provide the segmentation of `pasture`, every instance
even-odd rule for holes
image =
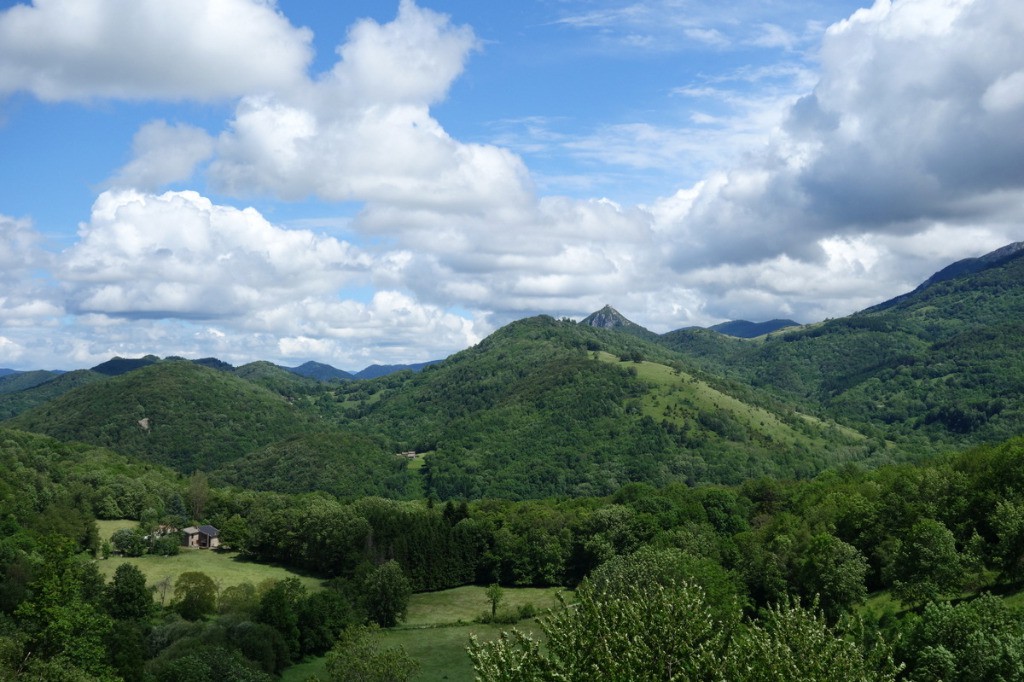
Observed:
[[[525,620],[515,625],[498,625],[471,623],[474,619],[490,610],[484,587],[465,586],[448,590],[413,595],[410,602],[407,620],[396,628],[383,631],[382,645],[386,647],[401,646],[420,664],[419,674],[412,679],[420,682],[473,680],[472,664],[466,651],[471,633],[484,641],[496,638],[502,632],[513,628],[536,635],[541,632],[536,619]],[[505,588],[501,611],[531,604],[541,613],[558,606],[557,593],[562,590],[555,588]],[[282,677],[283,682],[303,682],[315,678],[326,680],[324,658],[317,658],[286,669]]]

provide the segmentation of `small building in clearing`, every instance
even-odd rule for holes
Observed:
[[[182,530],[182,546],[200,548],[216,548],[220,546],[219,533],[218,529],[210,525],[202,525],[198,527],[188,527]]]

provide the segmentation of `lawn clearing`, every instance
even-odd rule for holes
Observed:
[[[470,635],[475,635],[480,641],[488,641],[497,638],[501,631],[509,631],[514,627],[522,632],[529,633],[536,637],[540,636],[540,628],[534,618],[513,625],[490,625],[478,624],[412,629],[396,629],[383,631],[382,645],[386,647],[402,646],[410,656],[420,664],[419,673],[411,679],[415,682],[431,682],[445,680],[451,682],[471,682],[474,678],[473,667],[467,651]],[[325,657],[319,657],[288,668],[282,673],[281,682],[306,682],[311,679],[327,680]]]
[[[471,623],[473,619],[489,611],[489,604],[482,586],[465,586],[444,591],[414,594],[410,601],[407,620],[399,627],[382,631],[382,645],[386,647],[402,646],[411,657],[420,663],[420,673],[412,679],[418,682],[441,680],[469,682],[474,679],[472,664],[466,651],[471,633],[484,642],[495,638],[502,632],[514,628],[538,636],[540,629],[535,619],[524,620],[515,625],[495,625]],[[529,602],[541,613],[558,605],[556,594],[564,588],[504,588],[501,610],[514,609]],[[282,682],[305,682],[312,678],[327,679],[325,669],[327,659],[320,657],[286,669],[282,676]]]
[[[96,520],[100,541],[108,540],[108,542],[116,531],[127,528],[132,529],[138,527],[138,521],[127,519],[121,519],[117,520]]]
[[[465,586],[442,591],[414,594],[410,601],[406,620],[398,629],[417,628],[456,624],[460,622],[469,623],[490,611],[490,603],[486,595],[486,588],[478,586]],[[557,592],[565,592],[565,588],[504,588],[502,601],[498,611],[514,610],[523,605],[532,604],[539,614],[558,606]]]
[[[121,563],[130,563],[138,567],[146,576],[148,586],[153,586],[169,576],[172,582],[182,573],[189,571],[200,571],[213,579],[220,589],[247,582],[257,585],[266,580],[281,580],[292,577],[298,577],[307,590],[320,590],[324,584],[320,578],[300,574],[282,567],[241,560],[237,552],[218,551],[201,549],[183,549],[178,556],[166,556],[146,555],[139,557],[124,557],[113,555],[108,559],[96,561],[100,572],[109,580]]]

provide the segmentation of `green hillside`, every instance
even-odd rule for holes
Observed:
[[[310,431],[313,422],[282,398],[266,389],[232,375],[184,361],[168,360],[77,388],[22,414],[8,422],[8,426],[46,434],[64,440],[76,440],[114,448],[120,452],[170,466],[182,472],[213,468],[265,445]]]
[[[968,271],[949,279],[934,281],[906,295],[857,314],[752,341],[739,341],[702,331],[684,330],[664,335],[661,343],[686,355],[703,368],[775,392],[834,419],[885,438],[906,442],[916,449],[997,441],[1024,432],[1024,414],[1019,407],[1024,391],[1024,366],[1018,350],[1024,327],[1024,260],[1019,255],[979,271]]]
[[[31,408],[54,399],[75,388],[105,379],[103,375],[89,370],[78,370],[70,372],[57,374],[45,372],[27,372],[22,375],[5,377],[4,391],[0,395],[0,420],[12,417]],[[38,383],[34,382],[47,374],[51,377]],[[17,380],[26,375],[31,376],[31,381]]]
[[[805,418],[791,408],[758,390],[695,374],[680,355],[634,335],[539,316],[513,323],[474,347],[416,375],[397,375],[373,382],[347,384],[336,389],[329,412],[342,422],[357,422],[394,440],[401,449],[428,453],[422,470],[427,493],[442,499],[490,497],[521,498],[566,495],[608,494],[631,480],[660,485],[673,481],[706,482],[738,481],[749,475],[805,476],[840,461],[869,458],[877,447],[863,438]]]
[[[222,466],[212,473],[213,479],[247,489],[292,493],[325,491],[341,498],[352,498],[361,496],[404,497],[409,491],[412,475],[408,469],[406,461],[374,439],[351,433],[319,431],[267,445]]]

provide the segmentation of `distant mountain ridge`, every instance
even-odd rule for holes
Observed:
[[[319,381],[344,380],[351,380],[357,377],[351,373],[336,368],[327,364],[313,361],[309,361],[294,368],[285,367],[283,368],[297,375],[315,379]]]
[[[939,270],[912,291],[895,297],[868,309],[863,312],[881,311],[897,305],[913,295],[918,294],[938,284],[964,276],[981,272],[999,266],[1024,254],[1024,242],[1014,242],[982,256],[959,260]]]
[[[513,322],[427,371],[364,381],[319,381],[263,360],[236,368],[215,359],[114,358],[100,367],[119,376],[83,370],[0,396],[0,418],[10,415],[13,427],[106,446],[188,472],[198,467],[249,488],[344,490],[330,481],[364,474],[319,475],[317,462],[344,433],[353,438],[337,455],[337,471],[355,472],[368,456],[378,479],[397,491],[410,479],[436,499],[610,494],[625,482],[727,483],[758,476],[805,477],[845,462],[893,461],[998,440],[1024,432],[1024,365],[1019,360],[1019,340],[1024,334],[1024,249],[1008,248],[935,274],[930,283],[889,305],[745,340],[700,327],[655,335],[607,305],[581,322],[538,316]],[[412,475],[394,454],[409,451],[425,455]],[[300,460],[307,477],[290,476],[289,467]],[[32,383],[39,378],[16,374],[0,380]],[[330,372],[330,366],[308,362],[305,370]]]
[[[708,329],[730,336],[741,338],[754,338],[789,327],[799,327],[800,323],[787,319],[775,319],[760,323],[743,320],[730,321],[711,326]]]
[[[427,362],[412,364],[382,365],[371,365],[360,371],[355,374],[354,378],[362,380],[365,379],[372,379],[406,370],[410,370],[414,372],[419,372],[428,367],[442,362],[442,360],[432,360]]]
[[[420,363],[385,365],[373,364],[355,373],[338,369],[328,364],[314,361],[309,361],[296,367],[277,366],[286,371],[301,377],[309,378],[324,382],[335,380],[345,381],[371,379],[406,370],[416,372],[443,360],[433,360]],[[172,357],[162,359],[154,355],[147,355],[141,358],[124,358],[116,356],[91,368],[91,371],[107,376],[118,376],[154,364],[169,360],[184,360],[184,358]],[[222,371],[232,372],[238,369],[231,364],[212,357],[188,361],[194,364]],[[0,371],[0,379],[10,375],[25,374],[23,371],[6,369]],[[54,376],[60,372],[53,372]]]
[[[589,315],[579,322],[580,325],[609,330],[625,332],[649,340],[656,340],[662,336],[643,327],[631,321],[610,305],[605,305],[603,308]],[[718,333],[739,338],[753,338],[789,327],[799,327],[800,323],[787,319],[774,319],[764,322],[752,322],[744,320],[737,320],[725,322],[706,328]],[[705,329],[701,327],[690,327],[689,329]]]

